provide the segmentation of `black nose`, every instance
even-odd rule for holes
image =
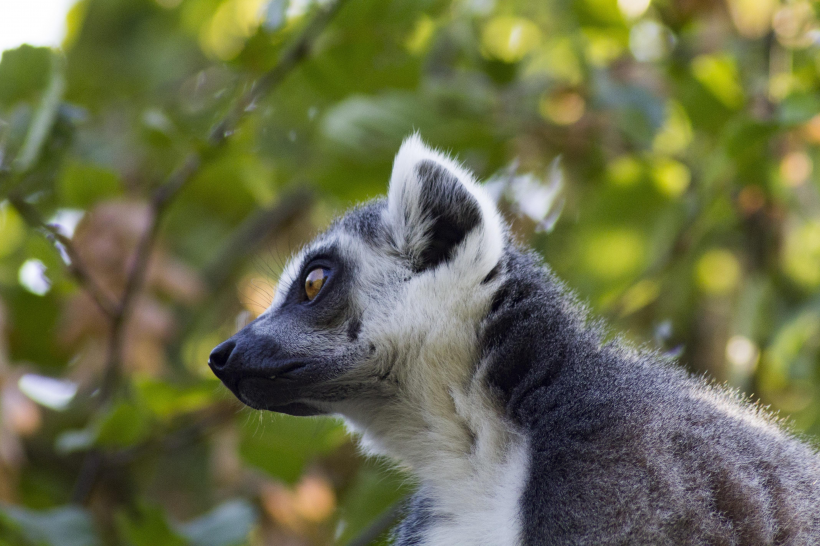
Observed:
[[[218,345],[211,353],[208,364],[215,371],[225,368],[236,345],[236,342],[232,340],[228,340]]]

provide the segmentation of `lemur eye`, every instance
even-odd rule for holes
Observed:
[[[308,300],[313,300],[318,294],[328,277],[328,270],[318,267],[310,271],[307,276],[305,282],[305,290]]]

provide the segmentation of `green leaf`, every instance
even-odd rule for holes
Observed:
[[[387,509],[411,493],[412,487],[407,475],[381,461],[375,461],[371,460],[362,466],[352,487],[345,494],[340,503],[340,524],[342,531],[337,541],[338,544],[345,544],[360,533]]]
[[[157,545],[168,546],[182,546],[186,545],[186,540],[177,533],[168,522],[165,513],[160,506],[143,506],[133,512],[120,512],[116,518],[117,527],[123,537],[133,546],[153,546]]]
[[[350,154],[354,154],[363,159],[372,160],[373,156],[381,153],[390,154],[397,149],[403,139],[419,124],[426,125],[427,117],[424,113],[429,110],[429,106],[419,103],[418,98],[406,93],[389,93],[378,97],[353,96],[340,103],[326,113],[322,123],[322,132],[338,149]]]
[[[0,61],[0,105],[9,105],[17,101],[27,99],[33,99],[36,93],[43,90],[48,83],[51,72],[51,59],[52,51],[48,48],[23,45],[16,49],[3,51]]]
[[[806,122],[815,116],[820,110],[820,98],[814,93],[792,94],[781,102],[778,114],[779,120],[783,125],[792,126],[801,124]]]
[[[122,402],[101,419],[98,425],[97,443],[102,446],[121,447],[127,447],[139,443],[150,435],[150,425],[143,410],[130,403]]]
[[[232,546],[243,544],[258,519],[257,511],[251,504],[244,500],[237,499],[225,502],[201,517],[179,527],[180,532],[195,546]]]
[[[121,187],[119,176],[113,172],[92,164],[71,160],[63,168],[58,184],[58,191],[64,205],[69,207],[88,208],[100,200],[116,196],[121,193]]]
[[[25,238],[26,232],[23,220],[14,208],[11,207],[6,201],[0,202],[0,258],[10,255],[19,248]]]
[[[245,461],[288,483],[295,483],[300,476],[305,465],[311,457],[321,453],[328,453],[346,441],[344,427],[336,420],[321,418],[306,420],[302,418],[280,415],[276,415],[271,421],[261,424],[255,420],[244,419],[245,423],[241,430],[240,453]]]
[[[655,135],[665,122],[667,115],[667,109],[663,99],[644,87],[633,85],[626,85],[615,80],[607,75],[602,75],[597,80],[599,98],[605,105],[620,114],[618,122],[619,129],[625,133],[634,141],[642,146],[650,147]]]
[[[193,385],[183,386],[157,380],[145,380],[138,383],[139,392],[146,405],[153,413],[162,418],[167,418],[177,414],[195,411],[205,407],[213,402],[215,387],[219,382],[215,380],[202,381]]]
[[[48,546],[95,546],[101,544],[94,530],[91,518],[85,510],[75,506],[66,506],[43,511],[36,511],[14,506],[0,506],[0,521],[19,531],[27,541]]]
[[[66,86],[65,75],[65,64],[62,58],[54,56],[52,62],[52,68],[49,80],[49,84],[37,108],[26,135],[23,145],[14,161],[14,169],[23,173],[29,171],[36,163],[47,144],[55,127]]]
[[[692,71],[695,78],[716,98],[728,108],[737,109],[741,107],[746,99],[736,62],[731,56],[723,54],[721,55],[702,55],[692,60]]]

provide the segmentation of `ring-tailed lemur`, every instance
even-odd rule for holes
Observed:
[[[352,210],[296,256],[284,271],[270,309],[212,352],[209,366],[232,392],[250,407],[297,415],[342,414],[369,453],[386,454],[404,462],[419,479],[419,488],[395,537],[396,545],[723,545],[820,544],[820,459],[814,450],[780,428],[769,416],[731,394],[693,378],[659,356],[602,341],[600,331],[588,323],[581,307],[538,259],[514,245],[492,201],[459,164],[424,145],[416,135],[405,142],[396,157],[387,197]]]

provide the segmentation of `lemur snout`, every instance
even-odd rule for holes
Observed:
[[[227,340],[214,348],[209,357],[208,363],[210,367],[215,373],[227,366],[236,344],[233,340]]]

